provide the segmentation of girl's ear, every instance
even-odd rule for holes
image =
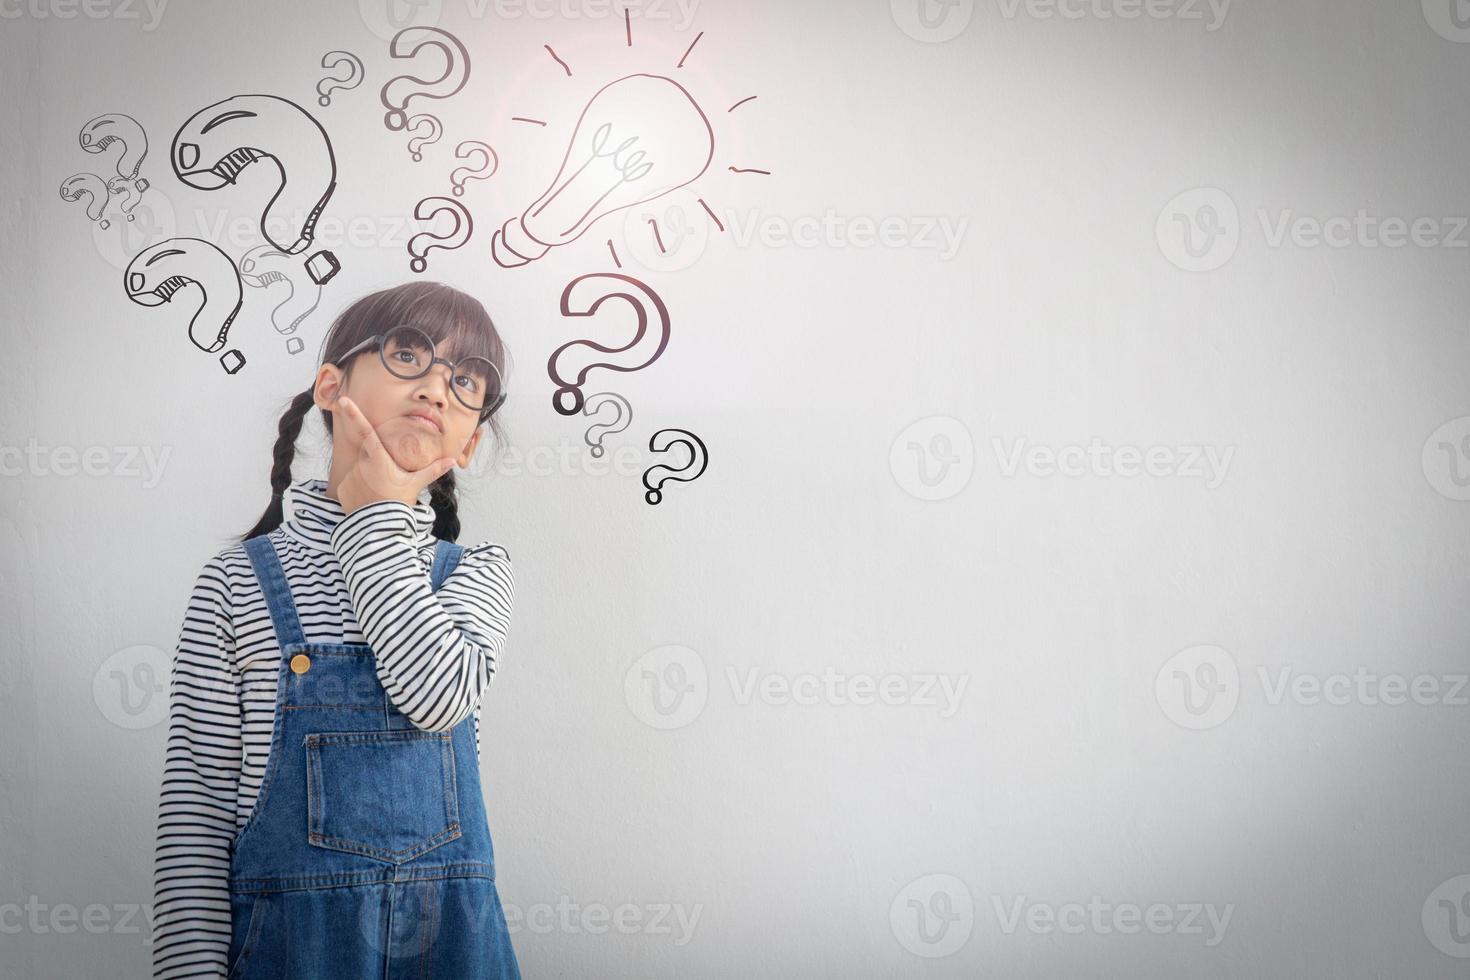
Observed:
[[[343,373],[337,365],[325,364],[319,368],[314,384],[314,402],[317,407],[328,411],[332,410],[337,397],[341,392],[343,377]]]
[[[465,468],[469,466],[471,459],[484,431],[484,426],[478,426],[459,455],[456,460],[456,465],[461,468]]]

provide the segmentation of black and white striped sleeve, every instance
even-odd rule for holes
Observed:
[[[458,565],[436,594],[418,556],[412,509],[402,502],[386,500],[365,505],[343,519],[332,533],[332,544],[342,568],[361,630],[376,652],[378,677],[396,706],[420,729],[445,732],[472,714],[491,682],[506,641],[513,598],[513,579],[508,552],[498,545],[486,543],[467,548]]]
[[[170,673],[169,725],[157,818],[154,878],[155,919],[152,959],[154,978],[224,977],[231,933],[231,910],[228,880],[242,758],[239,677],[235,661],[232,591],[223,554],[207,562],[196,581],[188,603]]]

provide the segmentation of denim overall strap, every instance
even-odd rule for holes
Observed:
[[[464,546],[441,538],[436,544],[435,555],[431,571],[431,587],[433,591],[437,592],[447,577],[457,565],[464,551]]]
[[[288,645],[304,643],[305,638],[290,591],[277,555],[267,535],[261,535],[243,542],[261,585],[276,632],[278,643],[283,649]]]

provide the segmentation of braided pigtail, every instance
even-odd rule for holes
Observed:
[[[269,505],[255,526],[241,537],[242,541],[267,533],[280,526],[283,520],[283,496],[292,481],[292,465],[296,449],[296,443],[306,415],[314,405],[314,388],[308,388],[293,398],[289,406],[281,417],[278,426],[278,437],[275,444],[270,479],[272,495]]]

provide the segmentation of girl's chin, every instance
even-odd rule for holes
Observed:
[[[428,465],[441,456],[439,442],[432,433],[416,432],[395,433],[389,438],[382,438],[384,446],[397,464],[405,470],[416,470]]]

